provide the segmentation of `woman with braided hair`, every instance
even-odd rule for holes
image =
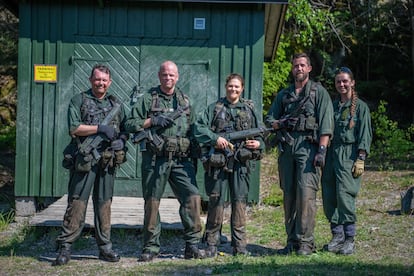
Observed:
[[[359,99],[355,87],[355,81],[352,71],[346,67],[341,67],[335,73],[335,87],[339,95],[338,99],[333,101],[335,125],[334,134],[330,146],[327,153],[327,161],[322,173],[322,195],[324,211],[327,218],[330,223],[330,227],[332,234],[332,240],[323,248],[327,251],[345,255],[353,254],[355,250],[354,238],[356,234],[356,198],[360,188],[361,180],[361,176],[364,171],[364,162],[369,153],[372,137],[372,133],[370,113],[369,109],[366,103]]]

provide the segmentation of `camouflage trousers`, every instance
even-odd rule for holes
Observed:
[[[180,204],[179,213],[184,229],[184,239],[187,244],[198,244],[202,236],[202,227],[200,218],[201,206],[201,200],[196,182],[194,165],[190,158],[181,158],[173,157],[172,161],[165,157],[157,157],[153,160],[153,155],[148,153],[144,153],[142,165],[143,192],[145,203],[144,227],[143,232],[144,241],[143,252],[147,251],[157,253],[160,251],[160,241],[161,227],[159,211],[159,206],[161,198],[165,190],[167,183],[169,183],[174,194]]]
[[[65,247],[69,249],[72,243],[80,237],[85,224],[85,217],[90,194],[93,190],[92,198],[93,202],[94,214],[95,238],[100,251],[108,251],[113,247],[110,239],[111,225],[111,208],[114,180],[114,174],[106,173],[99,166],[94,166],[91,171],[84,173],[72,172],[70,179],[68,195],[68,205],[63,220],[62,232],[57,238],[56,242],[59,248]]]

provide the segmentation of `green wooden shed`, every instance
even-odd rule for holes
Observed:
[[[76,1],[62,0],[6,1],[11,9],[18,13],[19,21],[18,70],[18,100],[15,187],[17,216],[30,215],[36,208],[29,208],[25,203],[36,205],[36,199],[62,197],[67,191],[68,171],[61,167],[63,149],[69,141],[67,122],[67,107],[72,96],[89,88],[88,78],[92,66],[97,63],[108,64],[112,70],[113,80],[111,88],[130,110],[135,98],[150,87],[158,84],[157,71],[161,62],[168,59],[176,62],[180,72],[180,80],[178,86],[192,97],[195,110],[201,109],[225,94],[224,84],[225,78],[230,72],[237,72],[245,76],[246,86],[244,97],[253,99],[260,112],[262,104],[262,83],[263,61],[273,59],[282,27],[287,1],[178,1],[82,0]],[[118,171],[115,186],[115,196],[141,196],[140,153],[137,146],[129,143],[128,160]],[[255,185],[249,196],[249,201],[257,201],[259,197],[259,185]],[[197,174],[199,188],[203,187],[202,167]],[[259,168],[253,174],[253,181],[259,184]],[[165,197],[173,195],[170,191],[166,191]]]

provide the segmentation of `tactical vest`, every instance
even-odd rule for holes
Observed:
[[[245,99],[239,99],[244,105],[234,118],[230,111],[229,112],[224,104],[224,98],[222,98],[216,102],[213,118],[211,126],[212,131],[216,133],[229,132],[244,130],[252,128],[254,117],[254,106],[253,101]]]
[[[151,88],[150,92],[152,96],[152,101],[151,108],[149,112],[150,114],[157,115],[161,113],[173,112],[174,110],[163,108],[160,107],[159,99],[158,88],[154,87],[155,88]],[[190,116],[191,110],[188,96],[183,93],[180,89],[176,88],[175,87],[175,91],[178,104],[184,111],[183,113],[187,116],[187,121],[189,124],[190,120]]]
[[[314,131],[318,129],[318,125],[315,112],[316,108],[316,94],[320,83],[316,82],[312,82],[311,87],[309,93],[310,100],[305,103],[303,110],[298,116],[298,120],[295,126],[292,130],[297,131]],[[298,105],[303,98],[309,95],[303,95],[303,97],[299,96],[291,95],[293,94],[289,93],[283,96],[282,103],[284,111],[284,116],[289,115]]]
[[[159,156],[164,156],[169,157],[170,160],[173,157],[188,157],[194,154],[193,149],[195,144],[189,139],[190,123],[190,115],[191,111],[190,104],[188,96],[183,93],[180,89],[176,88],[175,91],[177,100],[177,104],[182,108],[185,115],[187,119],[187,126],[181,126],[181,120],[177,124],[177,130],[176,135],[171,137],[169,136],[161,135],[164,141],[161,148],[155,148],[149,143],[150,150]],[[172,112],[176,111],[168,108],[160,108],[159,95],[158,88],[155,87],[150,90],[152,97],[152,101],[151,108],[149,112],[151,114],[156,115],[160,113]],[[180,130],[184,128],[187,129],[185,133]]]
[[[115,103],[120,103],[113,95],[109,95],[108,97],[110,104],[104,107],[98,106],[96,100],[89,97],[86,97],[85,93],[88,93],[83,91],[82,96],[81,114],[82,122],[87,125],[99,125],[110,112],[112,109]],[[121,119],[119,114],[113,118],[111,124],[119,133],[119,128]]]

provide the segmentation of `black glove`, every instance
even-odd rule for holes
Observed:
[[[315,156],[314,161],[314,165],[315,167],[319,167],[323,168],[325,164],[325,159],[327,150],[326,146],[320,146],[318,152]]]
[[[173,122],[173,120],[165,115],[164,114],[160,114],[156,116],[151,116],[151,125],[154,126],[159,126],[163,128],[164,128],[171,125]]]
[[[121,139],[117,139],[111,142],[111,146],[112,150],[117,151],[121,150],[123,149],[125,145],[125,141],[124,140],[120,138]]]
[[[105,125],[98,125],[98,127],[97,132],[100,133],[105,134],[110,141],[113,141],[116,137],[117,134],[115,128],[111,126]]]

